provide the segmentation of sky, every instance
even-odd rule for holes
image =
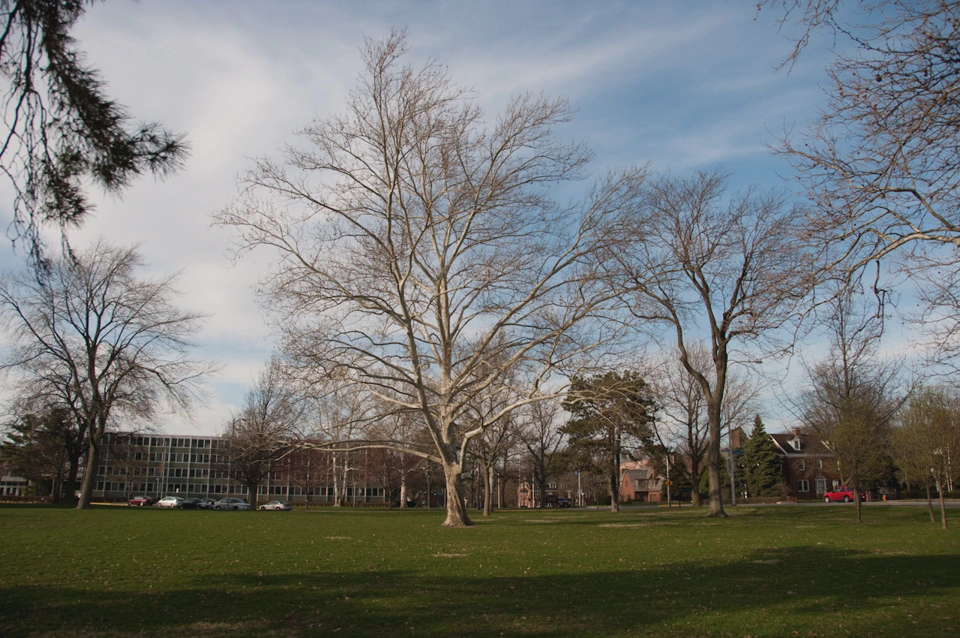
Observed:
[[[366,2],[163,0],[111,0],[93,5],[73,32],[90,64],[102,71],[110,95],[137,117],[186,134],[193,152],[182,171],[163,181],[143,177],[119,197],[94,195],[97,209],[82,228],[69,234],[72,244],[83,247],[100,237],[119,245],[138,244],[151,273],[179,273],[180,304],[207,315],[197,354],[221,364],[208,383],[211,398],[188,419],[170,414],[154,424],[159,431],[189,435],[217,434],[274,349],[275,335],[256,301],[256,282],[269,269],[270,255],[256,252],[235,263],[229,257],[232,231],[212,225],[212,215],[237,196],[236,179],[257,157],[277,157],[285,144],[297,144],[296,131],[312,121],[340,111],[361,70],[360,48],[365,37],[382,39],[394,28],[407,29],[408,60],[416,66],[435,58],[458,84],[474,89],[485,112],[493,114],[515,94],[528,92],[567,97],[578,114],[559,136],[584,142],[595,151],[594,173],[635,163],[679,175],[720,166],[730,172],[733,187],[790,188],[791,170],[767,148],[786,127],[801,130],[825,99],[819,86],[831,57],[829,42],[816,40],[789,72],[775,69],[792,47],[769,11],[758,12],[752,0],[669,3],[642,0],[598,3],[517,0],[477,3],[414,1]],[[23,254],[6,242],[0,249],[0,269],[17,268]],[[9,197],[0,197],[0,225],[10,225]]]

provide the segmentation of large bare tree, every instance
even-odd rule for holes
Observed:
[[[912,279],[924,307],[915,315],[940,360],[955,363],[960,348],[960,270],[957,266],[960,235],[960,66],[957,62],[960,33],[957,4],[950,0],[883,0],[842,3],[832,0],[772,0],[762,3],[786,10],[784,20],[801,26],[792,60],[812,41],[810,35],[822,29],[833,35],[839,51],[827,72],[826,105],[800,134],[784,134],[776,149],[792,161],[812,203],[806,220],[807,240],[822,250],[823,266],[850,282],[868,272],[881,301],[885,299],[883,272],[900,271]]]
[[[679,362],[701,388],[706,407],[709,436],[706,458],[710,493],[709,516],[725,517],[721,500],[720,447],[731,360],[745,362],[757,359],[757,350],[770,352],[783,345],[778,340],[797,311],[807,289],[806,268],[793,223],[796,213],[777,193],[746,192],[730,196],[726,191],[726,177],[721,171],[699,172],[688,178],[661,177],[648,183],[643,203],[624,230],[624,241],[612,252],[610,282],[619,291],[638,330],[655,333],[658,339],[668,338],[676,345]],[[698,361],[692,353],[700,347],[709,353],[705,361]]]
[[[284,444],[285,439],[295,430],[303,412],[303,403],[294,386],[286,380],[282,364],[277,358],[273,358],[259,375],[255,383],[246,394],[243,406],[239,413],[228,421],[222,436],[227,450],[228,472],[231,478],[240,482],[247,488],[251,511],[257,508],[259,487],[273,469],[275,462],[285,453],[290,451],[290,446]]]
[[[17,370],[19,382],[48,398],[50,403],[68,406],[89,443],[78,508],[89,508],[104,432],[117,420],[151,419],[162,405],[185,411],[202,391],[199,382],[211,366],[190,358],[191,340],[200,325],[201,316],[178,308],[174,303],[174,278],[148,279],[137,274],[143,263],[135,248],[118,248],[99,242],[85,250],[53,260],[44,271],[11,273],[0,279],[0,308],[4,329],[12,341],[12,348],[5,355],[2,368]]]
[[[240,251],[263,246],[273,251],[277,262],[264,287],[291,356],[355,381],[399,411],[417,411],[431,448],[394,441],[395,448],[438,462],[444,469],[448,497],[446,526],[469,526],[460,481],[467,446],[485,430],[469,414],[475,398],[486,392],[516,392],[507,379],[528,390],[483,422],[489,424],[538,396],[555,370],[567,370],[593,343],[610,338],[582,327],[600,303],[591,270],[596,247],[608,241],[606,220],[635,198],[639,170],[607,176],[580,201],[561,207],[549,197],[550,186],[581,177],[590,155],[582,146],[557,142],[554,129],[571,117],[566,101],[528,95],[513,99],[490,124],[470,94],[455,85],[435,62],[418,69],[403,64],[404,37],[396,33],[384,41],[368,41],[364,49],[365,72],[348,101],[346,114],[315,121],[301,132],[307,148],[288,148],[282,164],[262,160],[244,178],[241,198],[218,215],[219,222],[237,229]]]
[[[567,439],[561,428],[563,424],[559,418],[561,403],[554,401],[544,401],[527,406],[517,414],[518,426],[518,436],[523,450],[522,454],[528,467],[531,478],[531,487],[541,495],[545,495],[548,478],[561,470],[562,452]],[[541,506],[545,506],[545,498],[541,498]],[[500,475],[506,477],[505,471]]]
[[[661,365],[656,366],[648,375],[662,414],[653,424],[661,444],[674,450],[683,458],[689,471],[691,484],[694,488],[691,493],[692,504],[698,506],[702,505],[698,487],[706,467],[706,461],[710,440],[707,407],[702,385],[681,363],[679,353],[672,349],[665,354]],[[738,378],[731,369],[728,373],[722,418],[729,432],[742,424],[752,409],[758,389],[746,379]],[[696,370],[711,371],[711,354],[700,344],[693,344],[688,349],[688,356]]]

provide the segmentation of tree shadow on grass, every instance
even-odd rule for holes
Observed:
[[[627,563],[622,570],[536,575],[536,565],[525,575],[510,577],[487,575],[467,557],[437,556],[450,562],[451,576],[426,576],[400,571],[375,571],[371,565],[347,572],[249,573],[184,579],[184,588],[159,592],[110,590],[99,586],[30,586],[0,590],[0,635],[156,636],[392,636],[404,633],[432,636],[479,636],[752,635],[950,636],[960,633],[960,555],[912,556],[811,546],[742,553],[741,559],[721,564],[677,563],[640,567]]]

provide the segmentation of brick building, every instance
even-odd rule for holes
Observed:
[[[841,479],[835,456],[816,434],[802,433],[800,429],[794,429],[789,433],[769,434],[776,446],[781,459],[784,480],[789,496],[802,500],[821,499],[825,492],[840,485]]]

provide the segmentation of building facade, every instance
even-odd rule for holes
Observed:
[[[100,500],[121,500],[135,494],[158,498],[170,495],[204,498],[247,497],[247,488],[230,477],[230,462],[225,441],[218,437],[121,434],[106,434],[96,473],[93,497]],[[333,473],[327,458],[318,456],[312,480],[304,480],[299,464],[291,464],[296,456],[288,456],[274,464],[258,491],[258,501],[279,500],[306,503],[332,503],[339,492],[347,504],[384,502],[384,489],[371,481],[363,463],[357,463],[343,475],[339,489],[335,490],[332,479]]]
[[[824,494],[840,485],[841,479],[835,456],[816,434],[802,433],[800,429],[794,429],[789,433],[769,434],[776,446],[778,454],[781,458],[784,482],[789,496],[802,500],[822,499]]]

